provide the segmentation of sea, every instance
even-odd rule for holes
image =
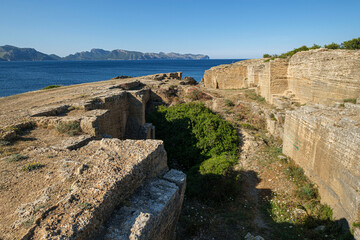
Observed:
[[[8,96],[36,90],[38,90],[50,85],[68,85],[107,80],[117,76],[124,75],[134,77],[160,73],[176,72],[183,71],[183,77],[188,76],[192,77],[199,82],[204,75],[204,71],[214,66],[233,63],[244,59],[211,59],[209,60],[122,60],[100,61],[26,61],[0,62],[0,97]]]

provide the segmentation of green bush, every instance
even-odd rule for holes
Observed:
[[[46,87],[45,87],[42,89],[40,90],[45,90],[49,89],[58,88],[62,86],[60,85],[50,85]]]
[[[297,197],[299,197],[301,199],[307,200],[316,199],[318,196],[318,191],[314,186],[314,185],[310,183],[311,184],[307,184],[297,189],[296,192]]]
[[[153,123],[157,129],[157,137],[164,141],[165,148],[168,154],[169,165],[172,167],[177,167],[186,172],[188,177],[187,195],[193,197],[197,197],[201,199],[210,199],[214,201],[224,200],[224,196],[233,194],[235,188],[233,184],[235,180],[235,176],[231,168],[236,164],[239,147],[240,138],[232,125],[215,114],[201,103],[187,103],[169,107],[161,106],[155,111],[148,116],[148,121]]]
[[[360,222],[354,222],[353,225],[353,227],[360,227]]]
[[[288,52],[281,55],[279,56],[282,57],[290,57],[297,53],[298,52],[304,51],[308,51],[309,49],[308,47],[304,45],[305,46],[300,47]]]
[[[43,165],[38,162],[30,162],[32,163],[28,163],[24,165],[21,169],[23,171],[29,172],[34,170],[39,169],[45,166]]]
[[[359,38],[355,38],[351,40],[347,41],[344,41],[342,44],[342,48],[351,50],[355,50],[360,49],[360,36]]]
[[[317,49],[321,48],[321,46],[316,44],[313,45],[313,46],[308,49]]]
[[[326,45],[323,47],[330,49],[340,49],[340,45],[335,43],[331,43],[331,44]]]
[[[225,99],[225,105],[229,107],[232,107],[236,105],[231,101],[231,100]]]
[[[344,42],[340,44],[334,43],[334,42],[330,44],[324,45],[325,48],[332,49],[343,49],[356,50],[360,49],[360,36],[359,38],[355,38],[351,40],[347,41],[344,41]],[[264,54],[263,57],[265,58],[269,58],[273,59],[278,58],[285,58],[293,56],[296,53],[302,51],[307,51],[309,50],[321,48],[321,46],[316,44],[315,43],[312,47],[308,48],[307,46],[303,46],[295,49],[286,53],[281,54],[280,56],[275,54],[274,55]],[[264,61],[270,61],[268,60],[270,59],[266,60]]]
[[[357,99],[353,98],[348,98],[350,99],[344,99],[343,102],[345,103],[349,102],[355,104],[357,103]]]
[[[226,176],[230,173],[231,173],[233,165],[235,165],[237,161],[237,158],[231,155],[225,155],[227,154],[223,155],[218,155],[210,158],[204,161],[200,164],[200,168],[199,170],[200,174],[204,175],[209,174],[214,174],[219,175]]]

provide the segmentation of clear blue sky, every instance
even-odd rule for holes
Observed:
[[[208,0],[130,0],[126,1],[116,0],[85,0],[0,0],[1,17],[0,26],[0,45],[8,44],[20,47],[31,47],[46,53],[52,53],[63,56],[76,52],[99,48],[110,50],[117,49],[135,50],[145,52],[159,52],[200,53],[207,54],[212,58],[249,58],[260,57],[265,53],[281,53],[303,45],[311,45],[315,43],[322,45],[333,42],[339,43],[360,36],[360,0],[225,0],[218,1]]]

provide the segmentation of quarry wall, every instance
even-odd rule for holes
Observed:
[[[283,153],[289,156],[304,169],[305,172],[318,186],[322,201],[330,205],[333,209],[335,218],[345,218],[351,223],[360,220],[360,147],[360,105],[346,104],[345,108],[341,107],[337,108],[320,106],[314,107],[302,107],[297,110],[287,112],[285,120],[283,142]]]
[[[314,50],[300,52],[287,59],[257,59],[242,61],[233,64],[217,66],[205,71],[204,78],[204,86],[208,88],[231,89],[249,88],[255,87],[259,95],[263,96],[269,103],[273,103],[273,99],[281,96],[294,98],[294,100],[302,104],[307,103],[331,104],[335,102],[341,102],[345,99],[354,98],[358,98],[360,90],[360,51],[342,50],[318,49]]]
[[[283,153],[290,157],[305,170],[306,174],[319,186],[319,190],[322,200],[334,209],[334,217],[339,218],[346,218],[349,223],[360,221],[360,127],[360,104],[341,103],[346,99],[360,99],[360,51],[318,49],[298,53],[287,59],[257,59],[238,62],[233,64],[214,67],[204,73],[204,87],[211,88],[228,89],[253,88],[270,103],[274,104],[277,109],[287,109],[281,136],[283,140]],[[300,104],[308,105],[300,108]]]

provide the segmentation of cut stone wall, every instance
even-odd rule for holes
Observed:
[[[295,101],[301,103],[310,103],[331,104],[337,102],[341,102],[345,99],[354,98],[358,98],[360,94],[360,51],[356,50],[340,50],[318,49],[297,53],[288,59],[255,59],[237,62],[233,64],[216,66],[204,72],[204,86],[208,88],[231,89],[236,89],[252,87],[257,87],[258,93],[266,99],[269,103],[273,103],[274,97],[284,96],[294,98]]]
[[[299,52],[290,58],[288,70],[289,88],[302,103],[308,103],[306,102],[325,104],[331,104],[335,102],[341,102],[345,99],[359,97],[360,93],[360,51],[346,50],[338,50],[318,49],[318,50]]]
[[[174,170],[168,171],[166,153],[162,141],[156,140],[133,140],[103,139],[99,141],[93,141],[81,149],[76,150],[77,158],[70,174],[74,175],[73,179],[79,179],[72,183],[71,188],[66,196],[62,196],[56,205],[47,206],[48,210],[36,218],[34,225],[20,239],[154,239],[170,239],[174,236],[175,228],[182,204],[184,196],[186,177],[182,172]],[[54,193],[50,198],[55,198],[59,197]],[[56,175],[61,172],[57,171],[52,174]]]
[[[322,201],[330,205],[334,210],[334,216],[337,218],[345,218],[351,223],[360,219],[360,130],[360,105],[349,104],[345,104],[345,108],[320,107],[303,107],[294,111],[288,111],[286,115],[285,121],[283,141],[283,153],[289,156],[305,170],[306,175],[318,185]]]

